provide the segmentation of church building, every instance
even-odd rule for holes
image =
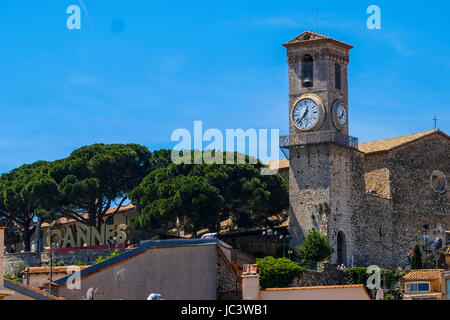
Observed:
[[[284,167],[288,168],[290,203],[290,218],[289,227],[292,247],[300,244],[313,227],[328,236],[334,249],[332,260],[340,264],[360,266],[377,265],[381,267],[407,266],[408,254],[418,243],[426,254],[430,253],[437,237],[447,244],[446,230],[450,230],[449,195],[446,176],[450,173],[450,136],[437,129],[389,139],[358,144],[358,138],[349,136],[348,115],[351,109],[348,104],[348,71],[350,45],[316,33],[307,31],[283,45],[287,50],[289,82],[289,136],[280,137],[280,145],[290,160],[279,160],[281,174]]]

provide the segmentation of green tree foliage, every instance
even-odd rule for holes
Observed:
[[[414,249],[412,258],[411,269],[421,269],[422,267],[422,256],[419,245],[417,243]]]
[[[146,147],[134,144],[116,144],[110,145],[96,144],[77,149],[67,158],[53,162],[48,172],[58,185],[60,203],[56,211],[59,215],[72,218],[86,225],[99,227],[100,223],[108,218],[112,218],[116,214],[127,199],[128,193],[141,182],[144,177],[152,170],[157,167],[158,163],[154,161],[151,154]],[[115,205],[116,209],[111,215],[106,216],[107,211]],[[87,213],[88,217],[83,217],[79,213]],[[157,154],[162,158],[164,154]]]
[[[367,279],[372,275],[367,272],[367,267],[353,267],[343,270],[347,277],[349,284],[363,284],[365,287],[367,284]],[[399,280],[400,276],[395,274],[393,270],[387,269],[380,269],[380,273],[381,287],[385,288],[390,289],[394,288],[394,286]]]
[[[29,165],[24,165],[0,177],[0,218],[13,225],[20,235],[24,246],[24,251],[30,251],[31,244],[30,243],[31,237],[35,230],[33,220],[36,215],[45,217],[49,210],[54,207],[57,202],[58,193],[56,182],[46,173],[50,164],[47,162],[42,161]]]
[[[367,273],[367,268],[365,267],[352,267],[350,268],[344,270],[344,271],[350,284],[362,284],[366,285],[367,279],[371,275]]]
[[[258,273],[260,276],[260,283],[261,287],[266,288],[277,288],[286,287],[291,284],[295,277],[300,277],[305,270],[305,269],[297,263],[292,261],[287,258],[280,258],[276,259],[271,256],[259,259],[255,259],[258,266]]]
[[[268,224],[268,217],[279,213],[288,208],[288,185],[286,180],[279,175],[260,175],[260,169],[264,166],[260,162],[253,164],[247,163],[250,158],[246,157],[246,164],[177,164],[171,163],[168,167],[158,169],[150,173],[130,194],[130,198],[142,214],[131,221],[133,227],[146,230],[162,227],[170,222],[174,222],[178,218],[182,223],[186,232],[196,235],[197,231],[203,228],[207,228],[212,232],[220,230],[220,221],[231,218],[234,223],[241,227]],[[234,153],[236,160],[238,155]]]
[[[316,229],[312,229],[308,234],[301,245],[295,248],[295,252],[296,260],[302,263],[316,263],[322,261],[333,253],[333,247],[329,244],[329,240],[327,236],[319,233]]]

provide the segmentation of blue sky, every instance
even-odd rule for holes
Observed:
[[[288,88],[285,49],[281,45],[306,30],[314,30],[315,10],[319,9],[319,32],[353,45],[349,68],[349,112],[350,134],[363,142],[432,129],[434,113],[439,117],[438,127],[450,134],[450,28],[448,22],[450,4],[445,2],[379,1],[215,1],[83,0],[82,30],[68,30],[66,26],[66,8],[73,4],[80,5],[79,0],[2,0],[0,6],[0,31],[2,39],[0,54],[0,111],[0,172],[6,172],[24,163],[62,158],[78,147],[94,143],[139,143],[154,149],[173,146],[170,140],[171,132],[178,128],[193,129],[193,120],[202,120],[204,128],[280,129],[281,134],[288,132]],[[370,30],[366,27],[367,7],[373,3],[381,7],[382,30]]]

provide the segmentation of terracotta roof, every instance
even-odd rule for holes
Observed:
[[[440,279],[443,269],[418,269],[420,270],[415,270],[411,271],[405,275],[402,279],[408,281],[422,281],[429,280],[427,281]]]
[[[289,168],[289,159],[279,159],[281,160],[276,160],[265,163],[270,169],[274,169],[278,163],[278,169],[284,169]]]
[[[20,293],[38,300],[68,300],[67,298],[61,297],[56,296],[48,293],[38,288],[33,287],[19,282],[7,279],[5,279],[4,282],[5,287],[9,289]]]
[[[76,222],[76,220],[64,217],[58,219],[56,223],[59,224],[64,224]],[[130,205],[122,206],[119,210],[119,212],[126,211],[134,208],[135,206],[132,204],[128,204]],[[112,214],[116,209],[118,207],[114,207],[107,210],[106,215]],[[85,219],[88,218],[88,213],[83,213],[79,215]],[[49,227],[49,223],[42,223],[41,227],[44,228]]]
[[[358,147],[359,151],[366,153],[373,153],[389,151],[391,150],[426,137],[435,134],[439,134],[449,139],[450,137],[441,131],[436,129],[426,131],[392,138],[388,139],[372,141],[364,143],[359,144]]]
[[[50,273],[50,267],[29,267],[27,268],[21,272],[21,274],[26,273],[31,274]],[[70,267],[74,267],[74,266],[54,266],[56,267],[52,267],[54,273],[67,273],[67,268]],[[75,267],[79,267],[81,271],[82,270],[87,268],[90,266],[76,266]]]
[[[353,48],[353,46],[326,36],[316,33],[309,31],[305,31],[305,32],[286,43],[282,46],[288,47],[306,43],[314,41],[326,41],[331,42],[349,49]]]
[[[242,273],[242,271],[233,260],[232,262],[231,260],[231,264],[237,275],[241,275]]]
[[[316,286],[300,287],[296,287],[276,288],[268,288],[264,290],[268,291],[277,291],[296,290],[304,290],[323,289],[332,289],[351,288],[364,288],[364,284],[356,284],[352,285],[342,285],[322,286]]]

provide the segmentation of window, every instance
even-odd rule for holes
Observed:
[[[406,286],[406,291],[411,292],[429,292],[430,290],[430,283],[428,282],[424,282],[422,283],[408,283]]]
[[[307,54],[303,56],[302,61],[302,86],[305,87],[312,87],[313,85],[313,59],[311,55]]]
[[[339,64],[335,64],[335,85],[336,89],[341,89],[341,66]]]
[[[438,193],[444,193],[446,189],[447,185],[447,180],[445,174],[440,171],[436,170],[434,170],[430,178],[430,180],[431,186],[434,191]]]

